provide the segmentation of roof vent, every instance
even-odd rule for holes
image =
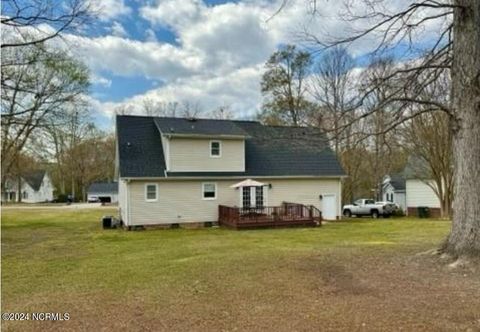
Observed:
[[[198,120],[194,117],[189,117],[188,116],[187,121],[194,122]]]
[[[131,143],[129,142],[127,142],[127,147],[130,147],[131,145]]]

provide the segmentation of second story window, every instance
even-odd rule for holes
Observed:
[[[210,157],[221,157],[221,142],[219,141],[210,141]]]

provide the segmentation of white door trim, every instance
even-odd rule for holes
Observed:
[[[322,194],[321,194],[323,198],[322,201],[322,217],[323,217],[328,220],[335,220],[337,216],[337,194],[333,193],[324,193]],[[334,200],[334,204],[332,207],[333,212],[334,210],[334,214],[333,219],[328,218],[330,219],[325,218],[324,211],[325,210],[324,207],[325,197],[328,196],[333,196]]]

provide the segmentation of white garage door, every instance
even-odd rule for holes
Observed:
[[[325,194],[327,195],[323,195],[322,204],[322,217],[327,220],[335,220],[337,215],[336,214],[336,205],[337,207],[336,196],[333,194]]]

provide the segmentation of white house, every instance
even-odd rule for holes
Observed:
[[[382,185],[382,201],[386,201],[396,203],[403,211],[407,211],[406,196],[406,182],[404,176],[401,174],[395,174],[393,175],[386,175],[383,180]]]
[[[198,222],[219,222],[220,211],[230,211],[238,217],[255,216],[278,221],[288,214],[299,218],[313,216],[320,210],[324,219],[338,219],[341,215],[341,179],[346,176],[330,147],[324,133],[315,128],[266,126],[254,121],[212,120],[130,116],[116,116],[117,149],[116,168],[118,178],[120,216],[125,226],[187,223]]]
[[[5,191],[2,195],[2,202],[14,202],[18,201],[18,195],[21,194],[21,201],[25,203],[37,203],[51,201],[53,200],[53,194],[54,188],[50,177],[45,170],[37,170],[23,174],[20,179],[20,190],[18,190],[18,180],[8,179],[5,185]]]
[[[434,181],[429,179],[428,172],[428,168],[425,163],[417,157],[410,157],[408,162],[402,173],[389,176],[385,176],[382,185],[382,196],[383,200],[397,203],[405,211],[407,215],[417,215],[419,207],[429,207],[430,216],[435,217],[440,217],[440,201],[432,188],[436,185]]]

